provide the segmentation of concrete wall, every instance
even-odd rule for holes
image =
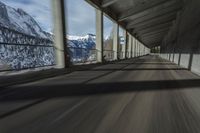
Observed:
[[[173,22],[173,26],[170,29],[168,33],[165,37],[162,43],[161,48],[161,57],[167,59],[176,63],[183,67],[187,68],[192,71],[196,73],[200,74],[200,23],[200,0],[183,0],[183,5],[184,5],[182,10],[178,12],[177,17],[177,19]]]
[[[200,52],[200,0],[182,0],[184,1],[183,4],[184,5],[182,10],[178,12],[176,21],[173,22],[173,25],[168,33],[165,37],[161,46],[161,51],[164,52],[189,53]]]

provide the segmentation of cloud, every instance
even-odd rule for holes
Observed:
[[[67,2],[66,1],[67,13],[68,33],[68,34],[75,35],[84,35],[88,33],[96,34],[96,17],[95,8],[93,7],[83,0],[66,0]],[[112,21],[110,20],[106,17],[104,17],[104,36],[107,37],[111,33],[113,25]]]
[[[88,33],[92,33],[95,34],[95,26],[96,28],[95,22],[96,24],[95,15],[95,9],[83,0],[65,0],[67,1],[66,3],[67,11],[66,9],[67,14],[68,32],[68,34],[77,35],[84,35]]]

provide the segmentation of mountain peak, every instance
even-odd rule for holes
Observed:
[[[8,6],[5,4],[1,2],[0,3],[0,13],[1,11],[0,18],[0,22],[1,26],[8,27],[11,29],[19,32],[22,33],[37,37],[42,38],[48,38],[49,40],[49,37],[46,33],[46,32],[42,30],[42,29],[32,16],[27,13],[27,12],[20,8],[15,8]]]
[[[5,4],[4,3],[0,1],[0,6],[5,6]]]
[[[17,12],[21,15],[28,15],[23,9],[19,8],[18,7]]]

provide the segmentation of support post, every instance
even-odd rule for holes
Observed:
[[[130,50],[131,52],[130,58],[133,58],[133,36],[131,34],[131,45],[130,43],[131,47],[130,49],[132,50]]]
[[[124,29],[123,32],[124,44],[120,46],[122,46],[122,59],[124,59],[126,55],[126,31]]]
[[[129,36],[127,31],[125,29],[125,59],[129,58],[128,57],[129,51],[128,52],[129,46]]]
[[[128,36],[129,36],[128,40],[129,38],[128,45],[128,51],[129,55],[128,53],[128,58],[131,58],[132,54],[132,37],[129,33]]]
[[[138,46],[138,39],[136,42],[136,56],[138,57],[139,56],[139,52],[138,48],[139,44]]]
[[[137,56],[137,39],[135,37],[135,45],[134,54],[136,58]]]
[[[66,31],[65,21],[64,0],[52,0],[53,13],[54,21],[54,31],[53,31],[55,36],[54,45],[55,49],[56,61],[56,68],[66,68],[70,63],[70,58],[67,52],[67,45],[65,35],[66,37],[65,29]]]
[[[103,60],[103,12],[100,10],[96,9],[96,42],[97,58],[97,62],[102,62]]]
[[[114,29],[114,34],[113,43],[113,47],[114,57],[113,55],[114,60],[117,60],[118,59],[119,45],[119,25],[116,23],[113,24],[114,26],[113,25]]]
[[[135,56],[135,39],[132,35],[132,58],[136,57]]]

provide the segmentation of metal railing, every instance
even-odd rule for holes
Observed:
[[[26,44],[4,43],[0,43],[0,71],[17,70],[28,69],[33,68],[37,68],[42,67],[51,66],[55,65],[55,61],[54,56],[55,58],[54,52],[54,48],[53,46],[41,45]]]
[[[114,57],[115,51],[111,50],[104,50],[103,52],[103,56],[105,61],[113,61],[114,59]]]
[[[120,51],[119,53],[118,51],[118,58],[120,59],[124,59],[125,57],[125,52]]]
[[[42,38],[30,35],[16,31],[17,30],[10,29],[1,25],[0,26],[0,71],[17,70],[27,69],[34,68],[50,66],[53,66],[55,63],[53,41],[49,39],[45,38]]]
[[[89,64],[95,62],[96,62],[97,58],[97,54],[98,50],[94,49],[78,48],[72,47],[68,47],[70,52],[69,52],[71,60],[72,63],[76,65],[77,64]]]

